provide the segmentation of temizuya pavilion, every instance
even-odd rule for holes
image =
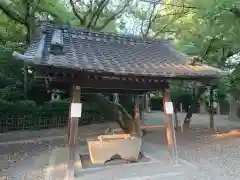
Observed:
[[[174,50],[169,40],[151,39],[143,39],[139,37],[132,37],[99,32],[93,32],[83,29],[76,29],[66,26],[45,25],[39,28],[31,44],[24,55],[14,52],[13,55],[18,59],[28,62],[29,66],[40,72],[44,79],[48,88],[71,90],[72,103],[80,103],[80,93],[102,93],[141,94],[157,90],[164,90],[164,102],[169,101],[169,82],[172,80],[191,80],[208,83],[213,81],[221,76],[221,70],[210,66],[189,61],[188,57]],[[73,164],[76,142],[78,122],[79,118],[70,118],[69,123],[69,131],[68,135],[69,139],[69,158],[68,177],[73,173]],[[175,144],[176,139],[172,122],[166,114],[166,132],[169,147],[173,160],[177,156]],[[138,104],[135,104],[135,120],[140,121]],[[140,127],[136,127],[137,131],[139,132]]]

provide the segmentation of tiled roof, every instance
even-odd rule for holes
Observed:
[[[106,72],[123,75],[130,74],[148,76],[156,76],[173,77],[177,76],[182,77],[199,77],[204,76],[215,77],[219,76],[221,72],[220,69],[215,68],[205,65],[201,65],[191,66],[186,63],[188,57],[185,55],[176,51],[169,40],[151,39],[144,40],[138,37],[133,37],[102,33],[91,32],[83,29],[75,29],[64,26],[59,26],[45,25],[26,52],[25,55],[29,57],[34,57],[34,63],[40,65],[44,65],[58,67],[95,72]]]

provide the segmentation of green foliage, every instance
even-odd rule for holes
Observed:
[[[63,126],[67,125],[69,110],[69,100],[53,101],[46,102],[43,106],[39,106],[33,101],[24,101],[26,100],[13,102],[10,101],[0,100],[0,131],[16,130],[25,129],[39,129],[55,127]],[[84,102],[83,105],[82,115],[81,119],[79,123],[82,124],[98,123],[99,122],[112,120],[109,118],[112,114],[107,111],[95,103],[88,102]]]
[[[150,104],[152,105],[150,105],[152,110],[163,110],[163,98],[151,98]]]
[[[231,69],[233,73],[226,77],[221,79],[219,83],[216,96],[219,102],[224,101],[230,95],[239,100],[240,86],[240,67],[236,59],[240,59],[232,56],[240,51],[240,0],[203,0],[199,1],[191,0],[164,0],[160,2],[161,5],[154,3],[145,3],[138,1],[126,0],[123,2],[103,0],[83,1],[77,1],[71,0],[69,5],[67,6],[65,1],[53,0],[1,0],[0,3],[0,98],[0,113],[7,115],[30,115],[39,117],[44,116],[48,116],[53,117],[57,115],[67,116],[68,112],[68,101],[54,102],[47,102],[42,106],[38,106],[34,101],[24,101],[24,93],[23,89],[24,83],[31,84],[23,80],[23,64],[12,59],[11,55],[13,50],[23,51],[31,36],[36,26],[42,21],[65,24],[68,23],[75,27],[81,27],[99,31],[117,32],[119,29],[123,32],[134,34],[139,34],[143,37],[150,36],[162,38],[173,38],[177,49],[190,55],[198,55],[202,58],[204,63],[227,69]],[[86,98],[83,111],[83,119],[100,121],[104,119],[112,119],[112,115],[110,111],[113,107],[111,103],[101,101],[94,96]],[[187,91],[183,88],[184,84],[179,83],[171,89],[171,97],[176,104],[182,102],[185,109],[187,108],[192,98],[192,91]],[[120,104],[133,116],[133,105],[132,98],[128,97],[121,97]],[[161,108],[162,103],[162,99],[152,99],[152,104],[153,108]],[[205,93],[207,101],[209,94]]]

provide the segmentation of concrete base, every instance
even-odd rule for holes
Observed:
[[[46,166],[45,180],[53,179],[53,177],[59,179],[64,179],[66,175],[67,166],[68,160],[68,148],[58,148],[54,150],[53,150],[50,156],[49,157],[49,161],[47,167]],[[76,168],[77,169],[81,169],[82,167],[82,163],[79,157],[79,153],[80,152],[76,151],[75,158],[75,163],[74,172]]]
[[[92,163],[95,164],[104,164],[107,160],[111,160],[112,156],[117,155],[121,156],[122,159],[137,159],[140,151],[141,145],[141,138],[133,137],[127,134],[121,134],[117,135],[103,135],[98,137],[98,140],[89,140],[88,142],[88,146],[91,159]]]

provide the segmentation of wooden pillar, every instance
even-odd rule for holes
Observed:
[[[210,115],[210,128],[214,130],[215,130],[214,125],[214,119],[213,104],[213,89],[211,86],[210,92],[209,107],[210,113],[209,111]]]
[[[28,69],[27,65],[24,65],[24,94],[25,100],[28,100]]]
[[[117,93],[114,93],[112,97],[112,101],[114,102],[113,109],[113,115],[114,117],[113,118],[116,123],[119,119],[119,112],[118,108],[115,103],[119,103],[119,97]]]
[[[141,127],[140,112],[139,103],[140,99],[139,101],[139,97],[137,94],[134,99],[135,99],[134,106],[134,118],[135,124],[134,122],[135,126],[135,130],[136,136],[140,138],[141,136],[141,131],[140,127],[141,129],[140,125]]]
[[[221,115],[221,111],[220,104],[221,103],[217,102],[217,114],[220,115]]]
[[[71,112],[71,104],[70,105],[69,115],[68,130],[68,141],[67,145],[68,151],[68,164],[66,174],[66,180],[71,180],[75,179],[74,174],[74,166],[76,159],[75,160],[76,154],[76,150],[78,135],[78,126],[79,118],[77,117],[72,117],[70,116]],[[80,103],[80,95],[81,97],[80,87],[75,85],[73,85],[71,95],[72,95],[71,99],[71,103],[75,103]]]
[[[177,150],[176,139],[174,127],[174,123],[171,114],[171,118],[166,112],[166,102],[169,102],[170,100],[170,91],[169,89],[165,89],[164,92],[163,104],[164,108],[165,122],[166,131],[166,135],[167,139],[168,147],[170,154],[171,162],[175,165],[179,164],[178,163],[178,154]]]
[[[181,101],[180,106],[180,111],[182,114],[183,110],[183,105]]]
[[[146,93],[145,96],[145,108],[146,112],[150,113],[151,112],[150,103],[150,93]]]
[[[178,131],[179,124],[178,121],[177,112],[177,108],[175,104],[174,107],[174,117],[175,123],[174,121],[173,127],[175,124],[175,130]]]

